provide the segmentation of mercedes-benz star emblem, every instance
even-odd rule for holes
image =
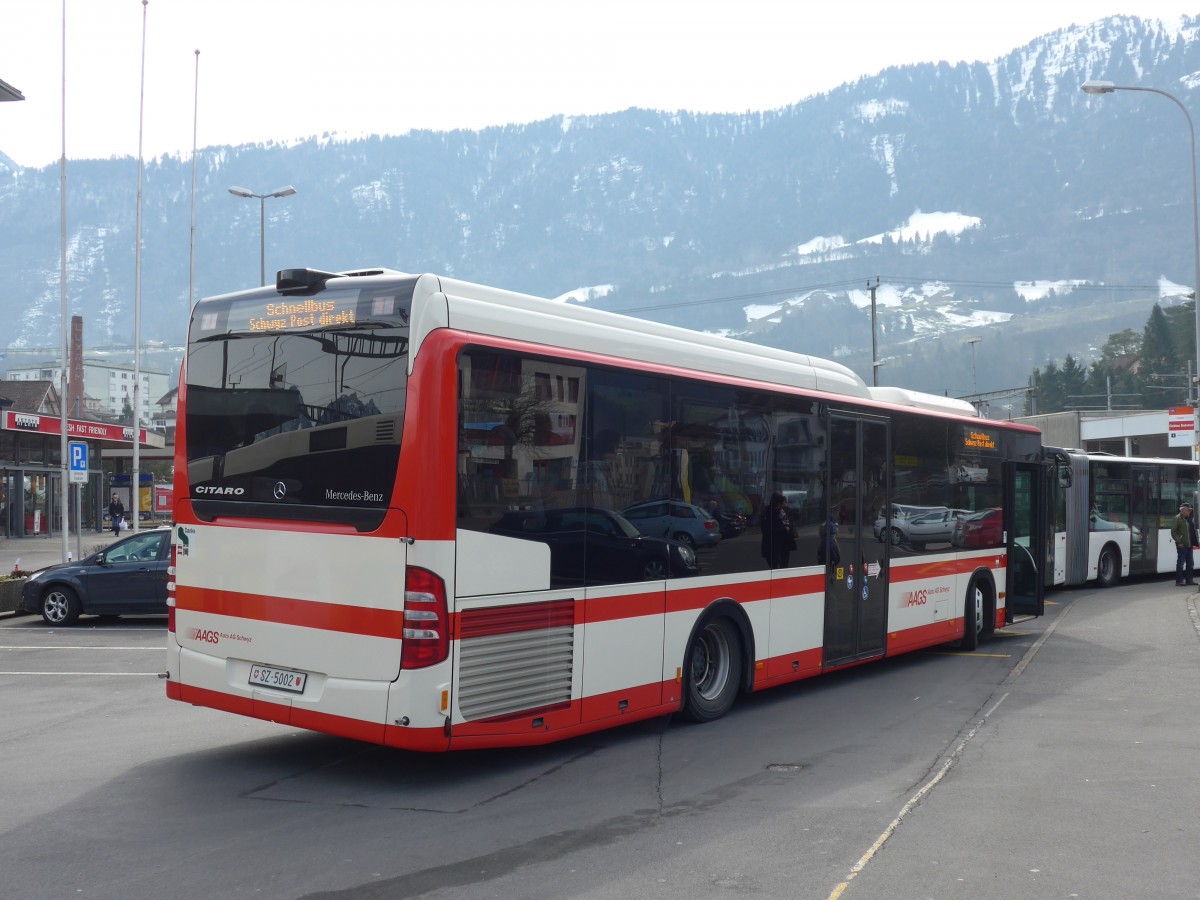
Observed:
[[[282,482],[276,482],[273,489],[273,494],[276,500],[281,500],[285,498],[287,491],[286,485]]]

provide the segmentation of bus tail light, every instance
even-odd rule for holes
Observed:
[[[168,627],[168,633],[175,634],[176,616],[176,586],[175,582],[176,572],[176,546],[173,540],[170,545],[167,587]]]
[[[417,669],[443,662],[449,654],[449,622],[446,590],[443,580],[427,570],[411,566],[407,568],[405,583],[401,661],[401,669]]]

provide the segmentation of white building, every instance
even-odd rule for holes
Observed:
[[[84,359],[84,394],[98,400],[106,410],[119,417],[123,412],[127,399],[131,407],[133,403],[134,370],[132,365]],[[139,399],[141,408],[140,422],[150,422],[153,418],[152,411],[157,409],[158,401],[171,389],[167,373],[143,368],[139,372],[141,386]],[[61,383],[61,368],[55,361],[38,365],[12,369],[5,374],[5,381],[49,381],[56,385]],[[70,411],[70,415],[77,415],[77,411]]]
[[[1179,433],[1169,425],[1172,417],[1168,410],[1128,410],[1119,412],[1097,411],[1072,411],[1017,418],[1013,420],[1041,428],[1043,445],[1083,450],[1093,453],[1107,453],[1118,456],[1193,459],[1195,432]]]

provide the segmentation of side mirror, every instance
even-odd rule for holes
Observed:
[[[103,566],[107,565],[106,556],[105,552],[102,551],[96,555],[95,560],[98,565]]]

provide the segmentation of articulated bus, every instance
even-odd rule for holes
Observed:
[[[1036,428],[980,419],[966,402],[890,388],[869,388],[849,369],[833,362],[446,278],[378,270],[333,274],[298,268],[279,272],[275,285],[201,300],[193,311],[179,395],[167,696],[179,701],[389,746],[424,751],[539,744],[674,712],[700,722],[725,714],[740,694],[952,641],[968,649],[1017,618],[1042,612],[1045,467]],[[900,507],[954,511],[954,528],[915,544],[877,540],[874,525]]]
[[[1044,452],[1058,473],[1048,483],[1050,545],[1044,569],[1048,585],[1078,585],[1094,579],[1102,587],[1114,586],[1122,577],[1175,572],[1177,553],[1169,528],[1183,501],[1195,505],[1199,471],[1196,461],[1165,458],[1134,458],[1047,447]]]

